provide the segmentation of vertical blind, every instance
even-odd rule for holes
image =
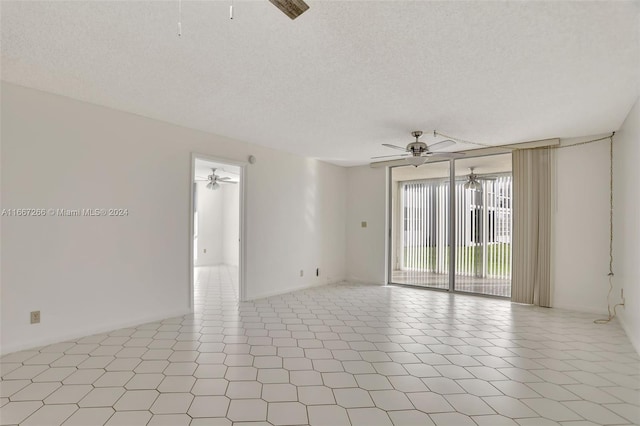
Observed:
[[[404,214],[403,249],[400,254],[402,269],[428,271],[439,273],[447,273],[448,267],[448,225],[449,217],[448,213],[449,185],[445,182],[414,181],[402,183],[402,206]]]
[[[482,180],[482,190],[464,189],[465,181],[456,182],[456,207],[455,222],[456,248],[455,275],[511,279],[512,191],[512,176],[504,173],[492,180]],[[402,270],[447,274],[449,266],[449,182],[437,179],[403,182],[401,189],[401,206],[403,213],[403,229],[400,256]]]

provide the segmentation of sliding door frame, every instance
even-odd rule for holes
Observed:
[[[393,235],[393,221],[397,220],[397,214],[394,214],[393,179],[392,181],[393,168],[400,167],[405,167],[405,165],[388,166],[387,181],[387,215],[388,219],[387,224],[387,277],[386,281],[387,285],[392,285],[414,287],[418,287],[407,284],[393,283],[392,276],[394,267],[392,262],[394,262],[393,256],[394,250],[393,248],[394,240],[398,237]],[[448,229],[449,237],[449,241],[455,241],[455,200],[450,204]],[[423,287],[430,290],[451,292],[455,291],[453,285],[454,282],[452,273],[455,273],[455,263],[450,261],[448,271],[449,276],[447,289],[435,287]],[[443,163],[448,160],[449,166],[449,178],[450,182],[455,182],[455,170],[454,159],[439,161]],[[454,259],[455,251],[454,244],[449,243],[449,259]],[[450,184],[449,200],[454,200],[455,190],[455,184]],[[453,195],[451,190],[453,187]]]
[[[449,222],[448,226],[449,240],[449,252],[448,285],[448,289],[433,287],[394,283],[392,280],[393,268],[393,245],[395,239],[393,233],[393,223],[397,218],[397,212],[394,212],[393,184],[393,173],[392,169],[398,167],[404,167],[407,165],[392,165],[387,167],[387,185],[388,189],[387,194],[387,237],[387,285],[404,286],[415,288],[424,288],[424,289],[493,298],[510,300],[510,297],[499,296],[487,294],[461,291],[456,290],[455,285],[456,257],[456,192],[455,159],[449,159],[449,198],[450,202],[449,209]],[[492,153],[480,155],[464,157],[465,159],[472,158],[477,158],[503,154],[506,153]],[[396,197],[400,196],[396,193]]]
[[[449,163],[450,164],[449,173],[449,230],[449,291],[454,292],[456,291],[455,286],[456,254],[456,187],[455,164],[455,160],[450,158]]]

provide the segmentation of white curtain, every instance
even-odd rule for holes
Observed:
[[[535,149],[523,149],[513,151],[513,239],[512,302],[540,305],[538,306],[550,307],[551,216],[552,189],[551,185],[552,149],[539,148]]]

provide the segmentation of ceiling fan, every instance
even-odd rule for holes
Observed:
[[[196,181],[204,181],[208,182],[206,186],[207,188],[212,190],[216,190],[220,188],[220,184],[237,184],[238,182],[233,180],[229,177],[222,177],[216,174],[216,168],[212,168],[212,174],[208,175],[207,179],[197,178]]]
[[[469,167],[470,172],[466,179],[466,183],[464,184],[464,188],[473,190],[478,191],[482,190],[482,181],[494,181],[497,179],[493,177],[479,176],[476,174],[474,172],[475,167]]]
[[[394,149],[406,152],[405,154],[388,155],[382,156],[371,157],[371,159],[394,157],[408,157],[404,160],[417,167],[425,163],[429,157],[452,158],[458,158],[465,155],[461,153],[445,152],[434,152],[434,149],[440,149],[448,147],[455,144],[455,141],[449,139],[435,143],[430,146],[419,140],[423,133],[424,132],[418,130],[410,133],[415,139],[415,141],[410,143],[404,148],[396,145],[388,144],[382,144],[383,146]]]
[[[291,19],[295,19],[307,10],[310,7],[302,0],[268,0],[284,13]]]

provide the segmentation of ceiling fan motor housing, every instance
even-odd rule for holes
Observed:
[[[412,143],[408,144],[406,148],[408,152],[411,152],[413,156],[419,156],[423,153],[429,151],[427,150],[427,146],[425,143],[417,141]]]

